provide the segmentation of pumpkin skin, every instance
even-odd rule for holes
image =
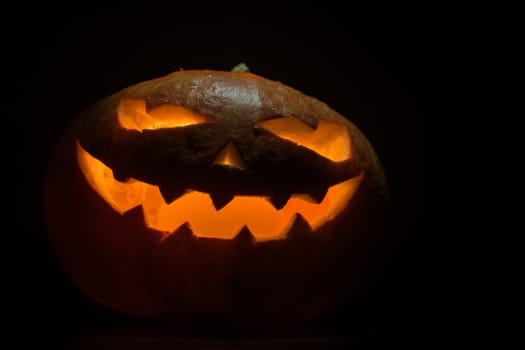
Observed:
[[[182,71],[131,86],[104,99],[82,113],[58,142],[50,160],[44,186],[44,206],[50,242],[66,273],[85,294],[102,305],[126,314],[144,317],[166,317],[184,320],[216,320],[237,324],[252,325],[303,321],[320,315],[350,296],[363,280],[376,256],[387,200],[387,187],[384,172],[372,147],[356,126],[323,103],[281,83],[251,74],[203,70],[199,71]],[[197,225],[189,221],[164,232],[148,222],[146,205],[137,205],[119,212],[97,191],[83,167],[79,152],[86,152],[112,170],[115,181],[124,183],[130,179],[156,187],[167,204],[190,191],[209,193],[217,210],[229,205],[233,196],[268,196],[277,210],[286,205],[286,200],[295,193],[308,193],[320,203],[329,187],[344,181],[354,181],[351,194],[331,217],[316,226],[299,213],[281,233],[267,236],[253,232],[248,225],[225,237],[211,233],[197,234]],[[325,123],[338,126],[348,137],[350,150],[347,159],[333,161],[307,147],[281,137],[264,126],[268,121],[289,116],[314,129]],[[146,112],[169,106],[177,106],[209,119],[194,125],[131,130],[120,117],[127,104],[142,104]],[[243,166],[214,167],[214,161],[232,139]]]

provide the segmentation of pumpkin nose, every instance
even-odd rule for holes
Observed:
[[[240,154],[235,146],[234,142],[231,139],[221,150],[218,155],[215,159],[213,163],[216,164],[225,166],[234,167],[243,170],[245,169],[244,163],[241,158]]]

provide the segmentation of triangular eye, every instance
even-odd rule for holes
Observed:
[[[168,104],[162,104],[146,112],[146,105],[144,99],[123,98],[118,105],[117,110],[118,121],[123,128],[141,131],[145,129],[150,129],[173,128],[209,122],[213,122],[213,118],[203,115],[183,106]]]
[[[297,118],[290,115],[289,117],[275,118],[262,121],[257,123],[257,125],[286,140],[290,141],[307,148],[332,161],[343,161],[351,158],[352,152],[350,138],[347,130],[344,125],[333,123],[323,120],[319,120],[318,126],[315,130]]]

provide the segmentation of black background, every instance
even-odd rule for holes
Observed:
[[[16,216],[13,245],[7,244],[4,249],[10,279],[5,300],[11,327],[7,329],[16,341],[55,346],[67,344],[106,346],[125,343],[127,347],[137,346],[135,334],[142,334],[141,342],[161,339],[157,344],[187,346],[255,346],[271,339],[308,343],[310,339],[325,339],[322,348],[344,344],[379,344],[383,348],[411,346],[432,347],[455,343],[467,332],[467,319],[477,301],[469,287],[478,272],[465,247],[473,239],[475,225],[486,213],[485,197],[478,191],[482,180],[469,175],[481,160],[479,140],[483,139],[479,91],[483,79],[479,54],[486,24],[471,5],[459,2],[434,4],[401,3],[360,5],[294,4],[259,2],[182,5],[176,2],[156,5],[88,6],[33,8],[30,13],[21,11],[9,18],[8,44],[13,46],[6,69],[14,97],[8,119],[16,121],[17,131],[6,147],[16,151]],[[321,100],[354,122],[369,138],[384,165],[392,196],[389,254],[380,263],[382,273],[370,277],[370,286],[357,304],[349,302],[319,320],[287,329],[242,334],[228,329],[186,330],[150,333],[151,328],[164,329],[162,325],[148,325],[112,313],[90,302],[67,280],[48,246],[41,206],[41,186],[48,157],[57,138],[80,111],[105,96],[127,86],[183,68],[228,70],[242,61],[255,73],[284,83]]]

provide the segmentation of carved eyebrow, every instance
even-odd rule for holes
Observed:
[[[258,122],[257,125],[286,140],[290,141],[307,148],[330,160],[339,162],[351,158],[353,153],[351,147],[350,137],[345,126],[320,119],[316,129],[312,128],[294,116],[286,116],[288,117],[274,118]]]
[[[141,131],[145,129],[150,129],[173,128],[215,121],[211,117],[203,115],[183,106],[168,104],[162,104],[146,112],[146,104],[144,99],[122,98],[117,107],[117,115],[119,123],[125,129]]]

